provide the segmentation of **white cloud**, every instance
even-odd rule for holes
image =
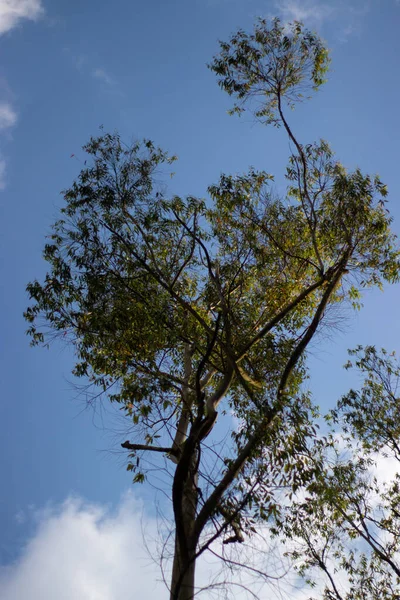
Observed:
[[[76,499],[69,499],[60,507],[42,512],[35,536],[26,545],[19,560],[13,565],[0,568],[0,597],[4,600],[19,600],[24,597],[33,600],[123,600],[136,597],[145,600],[167,598],[167,592],[162,583],[155,580],[160,576],[143,548],[140,505],[131,495],[127,495],[120,504],[116,513],[112,513],[102,506],[85,503]],[[151,535],[155,533],[155,523],[150,520],[147,525]],[[152,541],[148,544],[152,551]]]
[[[158,543],[159,527],[156,518],[145,514],[142,503],[137,500],[131,492],[123,497],[116,510],[97,504],[91,504],[76,498],[70,498],[60,506],[48,508],[37,513],[31,508],[17,514],[17,518],[23,527],[34,517],[37,521],[36,533],[25,545],[18,560],[12,565],[0,567],[0,599],[5,600],[19,600],[24,597],[33,600],[120,600],[135,598],[142,600],[168,600],[169,592],[162,581],[157,559],[160,548]],[[296,600],[306,600],[312,592],[292,570],[283,581],[272,580],[263,588],[259,578],[253,579],[243,567],[235,574],[226,572],[221,579],[236,582],[227,595],[238,600],[248,600],[255,597],[246,593],[245,588],[252,590],[262,600],[286,597]],[[232,550],[232,558],[250,565],[253,551],[259,555],[259,562],[253,565],[272,574],[284,573],[289,565],[281,554],[290,547],[282,547],[278,541],[272,542],[267,534],[264,538],[256,536],[253,548],[244,544],[239,547],[221,547],[221,543],[216,543],[213,547],[218,554]],[[212,555],[202,556],[197,568],[197,584],[207,587],[209,583],[218,581],[219,563]],[[218,589],[209,589],[199,597],[209,600],[216,598]],[[387,464],[383,474],[381,464],[378,469],[385,479],[393,474],[393,466]],[[315,597],[321,592],[323,581],[322,576],[314,593]],[[346,582],[343,574],[337,573],[338,581],[346,588]]]
[[[18,560],[12,565],[0,567],[0,599],[5,600],[20,600],[25,597],[31,600],[123,600],[136,597],[141,600],[169,600],[168,590],[162,581],[157,559],[160,547],[157,543],[160,525],[155,518],[144,514],[142,504],[130,493],[123,497],[116,511],[111,511],[109,507],[87,503],[75,498],[70,498],[60,506],[47,509],[35,514],[31,509],[18,514],[18,518],[24,526],[34,516],[38,521],[35,535],[26,543]],[[247,586],[259,595],[260,600],[280,598],[284,588],[280,588],[279,582],[273,582],[264,589],[242,569],[235,575],[225,573],[222,579],[237,581],[229,594],[237,600],[248,600],[255,597],[247,594],[244,588]],[[197,569],[197,584],[207,587],[218,580],[220,562],[212,555],[202,556]],[[269,553],[266,543],[261,541],[257,544],[261,560],[260,566],[272,572],[282,568],[276,564],[277,552]],[[291,600],[306,600],[306,590],[292,587],[296,579],[285,589],[290,591]],[[199,597],[209,600],[216,598],[217,589],[206,591]],[[244,560],[246,549],[241,544],[236,559]],[[221,542],[214,546],[221,553]]]
[[[0,103],[0,131],[14,126],[17,120],[17,114],[9,103],[4,103]]]
[[[0,0],[0,35],[5,33],[17,26],[22,19],[37,20],[44,12],[44,10],[40,0]]]

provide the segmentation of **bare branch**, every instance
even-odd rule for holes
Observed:
[[[169,454],[177,456],[177,453],[175,449],[171,447],[162,447],[147,445],[130,443],[129,441],[126,441],[120,445],[122,448],[134,451],[142,451],[140,450],[147,451],[158,452],[160,453]]]

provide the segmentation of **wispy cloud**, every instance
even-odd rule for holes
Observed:
[[[12,106],[8,103],[4,102],[0,102],[0,131],[8,129],[15,125],[17,120],[17,115]]]
[[[76,54],[68,47],[63,47],[63,53],[67,58],[74,66],[78,71],[83,72],[87,66],[88,61],[88,57],[84,54]]]
[[[22,20],[30,20],[35,21],[44,15],[44,10],[41,0],[0,0],[0,36],[15,28]],[[7,133],[17,123],[17,114],[9,102],[0,101],[0,133]],[[6,162],[0,153],[0,189],[4,189],[5,185],[6,169]],[[8,87],[2,81],[0,87]]]
[[[332,5],[314,0],[276,0],[275,6],[283,20],[290,21],[300,21],[310,25],[319,26],[326,20],[331,17],[335,10],[335,9]]]
[[[12,106],[9,102],[0,102],[0,134],[8,134],[17,121],[17,114]],[[0,152],[0,190],[3,190],[6,186],[6,171],[7,165],[5,159]]]
[[[340,42],[344,42],[350,37],[359,34],[362,28],[362,22],[363,18],[369,11],[371,7],[371,0],[338,0],[334,3],[321,0],[275,0],[274,5],[276,13],[285,21],[290,22],[295,20],[303,22],[306,26],[314,28],[320,31],[324,26],[328,25],[332,26],[336,36]]]
[[[92,76],[97,79],[109,86],[111,86],[115,85],[115,81],[114,80],[104,69],[100,68],[94,68],[92,72]]]
[[[6,186],[6,162],[5,160],[0,158],[0,190],[3,190]]]
[[[35,21],[41,17],[44,13],[44,9],[41,0],[0,0],[0,36],[15,28],[22,20],[30,20]],[[0,133],[7,133],[17,123],[17,114],[9,102],[0,101]],[[6,162],[0,153],[0,189],[4,189],[6,182]],[[1,87],[5,87],[3,81]]]
[[[75,68],[83,75],[87,77],[89,76],[102,85],[103,91],[113,94],[120,95],[124,95],[120,88],[118,80],[102,67],[96,66],[91,57],[85,54],[77,54],[68,47],[64,47],[63,51],[65,55],[72,63]]]
[[[44,9],[41,0],[0,0],[0,35],[6,33],[18,25],[20,21],[26,19],[35,21],[44,14]]]

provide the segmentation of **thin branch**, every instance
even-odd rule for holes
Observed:
[[[147,445],[130,443],[129,441],[126,441],[120,445],[122,448],[134,451],[141,451],[139,450],[157,452],[167,454],[171,454],[177,456],[177,451],[170,447],[162,447]]]
[[[280,89],[277,90],[278,110],[281,119],[290,139],[294,144],[298,152],[302,162],[303,168],[303,183],[304,193],[306,196],[309,203],[312,216],[312,222],[310,219],[306,211],[305,212],[306,217],[309,224],[314,249],[322,274],[324,271],[324,265],[319,252],[315,235],[316,221],[316,216],[313,203],[311,200],[308,190],[307,181],[307,163],[302,146],[299,144],[286,120],[282,110]]]

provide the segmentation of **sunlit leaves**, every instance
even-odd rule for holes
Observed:
[[[277,18],[271,22],[260,18],[257,22],[253,33],[249,34],[240,29],[228,42],[220,42],[220,53],[209,66],[217,75],[219,84],[228,94],[237,98],[239,102],[235,104],[232,113],[240,113],[244,111],[243,104],[249,100],[253,101],[255,115],[268,123],[279,124],[280,119],[277,113],[279,97],[283,98],[292,106],[303,99],[305,94],[312,90],[317,90],[324,81],[329,64],[328,51],[320,39],[297,22],[289,26],[283,25]]]

